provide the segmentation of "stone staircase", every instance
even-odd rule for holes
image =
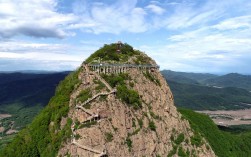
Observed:
[[[114,89],[110,92],[102,92],[95,95],[91,98],[90,98],[81,104],[81,106],[83,106],[87,104],[98,97],[104,95],[109,95],[115,93],[116,93],[116,89]]]
[[[85,150],[89,151],[98,155],[98,157],[102,157],[106,155],[106,150],[105,149],[102,151],[97,150],[84,145],[82,145],[78,143],[77,143],[75,139],[73,139],[72,144],[76,145],[76,146]]]
[[[79,109],[80,109],[89,115],[89,116],[84,122],[90,121],[99,118],[99,113],[95,113],[92,111],[83,107],[85,105],[96,99],[98,97],[104,95],[108,95],[113,94],[117,92],[117,90],[112,88],[100,75],[95,72],[92,72],[90,71],[88,66],[86,65],[82,66],[85,68],[87,75],[92,74],[98,79],[108,88],[110,92],[102,92],[95,95],[91,98],[90,98],[81,104],[75,106],[77,107],[74,108]],[[97,150],[84,145],[82,145],[76,142],[75,138],[76,132],[74,131],[76,130],[72,129],[73,134],[72,143],[78,147],[91,152],[97,154],[98,157],[103,157],[107,155],[105,148],[103,151],[101,151]],[[75,122],[73,126],[74,129]]]

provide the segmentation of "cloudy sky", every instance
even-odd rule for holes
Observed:
[[[74,70],[92,53],[106,43],[112,43],[120,40],[129,44],[135,48],[143,51],[156,60],[162,69],[169,69],[177,71],[220,73],[236,72],[251,74],[251,0],[245,0],[135,0],[0,0],[0,71],[33,70]]]

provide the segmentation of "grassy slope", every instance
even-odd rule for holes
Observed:
[[[222,157],[235,157],[246,156],[246,157],[250,156],[251,152],[251,132],[244,133],[240,134],[230,134],[230,133],[219,130],[218,128],[208,116],[202,114],[196,113],[190,110],[184,109],[179,109],[179,110],[185,119],[189,120],[189,122],[194,131],[199,132],[199,133],[206,138],[209,143],[216,154],[217,156]]]
[[[11,157],[15,156],[16,157],[23,157],[30,156],[28,157],[43,156],[49,157],[51,156],[55,156],[62,142],[68,138],[71,134],[71,128],[70,130],[71,123],[71,119],[67,119],[67,123],[64,128],[60,128],[60,124],[61,118],[67,116],[69,108],[69,101],[70,95],[76,85],[78,85],[78,77],[77,79],[78,72],[73,72],[62,81],[60,83],[56,90],[55,96],[51,98],[49,104],[39,113],[28,127],[19,132],[12,142],[0,152],[0,156]]]

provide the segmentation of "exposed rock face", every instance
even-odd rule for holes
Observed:
[[[158,70],[154,70],[149,72],[158,82],[158,83],[152,81],[143,74],[147,71],[132,68],[127,71],[131,79],[125,81],[127,87],[138,92],[143,106],[139,109],[135,109],[125,103],[116,96],[116,91],[112,92],[106,84],[104,88],[97,90],[98,85],[97,80],[103,81],[99,79],[100,75],[91,71],[88,67],[83,64],[78,78],[83,82],[75,90],[72,94],[70,102],[70,109],[69,116],[74,122],[72,127],[73,133],[73,137],[63,144],[59,152],[58,156],[64,156],[68,154],[72,156],[94,157],[95,156],[123,157],[138,156],[178,156],[178,152],[186,153],[188,156],[211,157],[216,156],[205,140],[199,146],[191,145],[191,139],[194,135],[189,125],[188,121],[184,120],[177,111],[174,105],[173,96],[167,83]],[[82,109],[75,106],[82,106],[78,101],[78,97],[81,91],[89,89],[93,96],[99,95],[84,105]],[[107,93],[102,96],[98,93]],[[77,127],[83,123],[82,127]]]

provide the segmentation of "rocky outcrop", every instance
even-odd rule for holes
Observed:
[[[205,157],[214,157],[215,155],[211,148],[208,144],[205,139],[202,139],[199,144],[194,144],[192,139],[195,135],[189,124],[177,111],[174,105],[173,96],[167,83],[158,70],[159,69],[151,70],[140,70],[136,68],[131,68],[126,72],[130,78],[124,81],[126,86],[131,90],[135,91],[139,94],[142,104],[142,108],[136,109],[119,99],[117,95],[117,90],[109,85],[106,80],[83,64],[79,75],[79,79],[82,83],[75,89],[71,96],[70,103],[70,110],[68,116],[73,120],[72,129],[72,137],[63,144],[57,156],[64,156],[68,154],[71,156],[79,156],[88,157],[103,156],[116,157],[121,156],[125,157],[136,156],[176,156],[181,155]],[[92,96],[82,103],[77,100],[81,91],[89,89]],[[150,60],[150,63],[154,64],[154,60]],[[104,85],[99,88],[100,84]]]
[[[153,82],[144,75],[144,72],[136,69],[131,69],[128,73],[134,85],[132,89],[138,92],[142,101],[142,108],[137,110],[130,107],[117,98],[114,92],[106,92],[110,90],[107,87],[102,89],[101,93],[107,93],[108,97],[102,101],[98,98],[100,97],[99,93],[95,93],[95,89],[96,85],[94,80],[99,79],[98,74],[92,75],[84,74],[88,71],[84,68],[79,78],[82,80],[83,84],[78,87],[72,95],[70,103],[71,109],[68,116],[74,121],[72,128],[73,133],[72,138],[65,143],[59,152],[59,156],[69,154],[72,156],[81,156],[85,157],[100,156],[146,156],[166,156],[173,151],[174,156],[177,156],[179,149],[188,154],[204,157],[207,156],[215,156],[213,152],[205,140],[201,145],[197,147],[191,144],[191,137],[193,136],[193,132],[190,128],[189,123],[181,117],[174,105],[173,96],[165,80],[158,71],[151,72],[152,76],[159,80],[159,85]],[[94,95],[93,99],[88,99],[83,105],[78,107],[76,103],[76,98],[81,91],[88,88],[91,89]],[[100,112],[102,116],[98,116],[96,120],[90,118],[94,113],[98,114]],[[184,137],[178,144],[174,144],[178,137],[184,135]],[[91,109],[80,109],[88,103],[89,103]],[[76,122],[80,123],[81,128],[76,127]],[[155,126],[151,129],[151,124]],[[90,84],[86,84],[87,80]],[[126,84],[130,84],[128,80]],[[173,147],[178,147],[177,149]]]

